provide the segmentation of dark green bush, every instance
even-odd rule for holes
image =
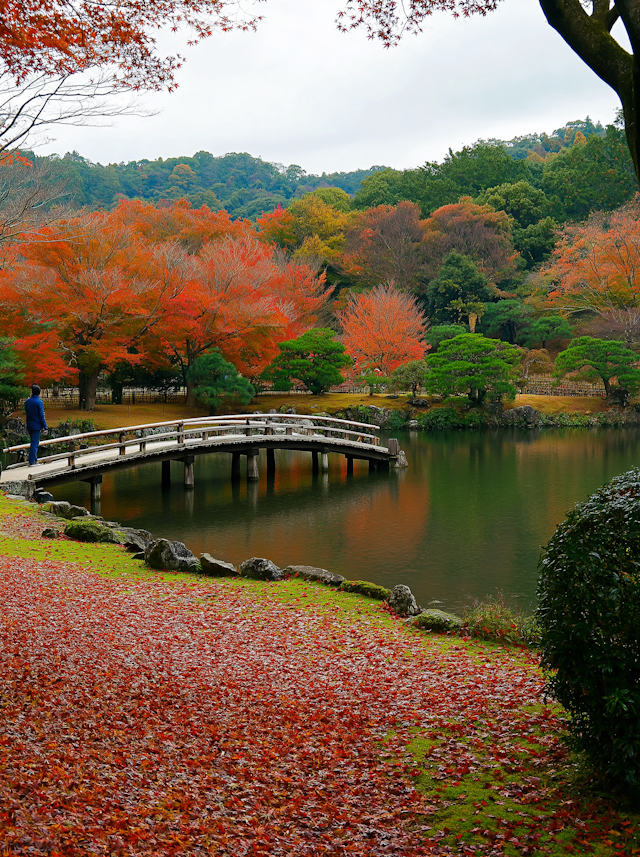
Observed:
[[[465,425],[464,421],[454,407],[438,407],[418,417],[419,425],[426,430],[448,430],[461,428]]]
[[[614,782],[636,788],[640,785],[640,470],[635,469],[611,481],[584,503],[575,507],[556,531],[541,558],[537,617],[542,630],[543,664],[547,672],[547,689],[565,708],[570,716],[570,728],[573,745],[584,752],[598,771]]]

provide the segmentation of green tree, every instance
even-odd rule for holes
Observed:
[[[18,359],[12,350],[10,340],[0,340],[0,413],[5,414],[11,413],[25,393],[25,386],[22,380]]]
[[[474,312],[471,306],[490,300],[493,296],[488,286],[488,280],[471,258],[456,251],[452,251],[447,256],[437,277],[430,282],[427,289],[427,304],[429,317],[440,324],[460,323],[465,315],[469,315],[468,309]]]
[[[570,338],[573,334],[573,329],[569,323],[564,317],[557,315],[551,315],[535,319],[528,328],[525,344],[531,346],[537,343],[541,343],[542,349],[546,348],[546,341],[553,339],[557,339]]]
[[[632,199],[639,189],[632,159],[622,130],[609,125],[603,138],[592,134],[583,145],[574,145],[545,161],[542,176],[542,187],[553,204],[552,217],[561,222],[572,220],[584,220],[594,211],[613,210]]]
[[[415,360],[404,364],[398,367],[393,373],[390,380],[393,389],[400,390],[410,390],[415,398],[418,388],[424,386],[427,370],[427,366],[424,360]]]
[[[489,339],[477,334],[461,334],[453,339],[442,342],[437,353],[426,357],[428,371],[425,384],[427,391],[444,395],[465,394],[473,405],[482,405],[488,393],[493,398],[500,399],[504,397],[514,398],[516,391],[513,381],[517,378],[522,352],[518,347],[498,340]]]
[[[437,349],[442,342],[468,332],[468,328],[466,325],[452,324],[447,324],[443,325],[434,325],[425,335],[425,341],[430,345],[432,349]]]
[[[342,189],[338,187],[329,187],[325,188],[319,188],[312,192],[326,204],[341,212],[346,213],[350,211],[352,206],[350,196]]]
[[[389,379],[382,375],[373,372],[369,372],[361,376],[362,379],[369,389],[369,395],[373,396],[376,392],[380,392],[388,383]]]
[[[209,406],[212,416],[223,403],[232,402],[247,404],[254,396],[255,392],[250,382],[239,373],[233,364],[225,360],[219,352],[213,351],[199,356],[187,371],[188,382],[193,385],[196,398]]]
[[[327,328],[309,330],[296,339],[278,343],[280,353],[262,373],[263,380],[272,381],[276,389],[289,391],[295,381],[302,382],[315,396],[325,392],[332,386],[339,384],[344,380],[341,370],[351,364],[352,360],[345,352],[345,347],[334,340],[334,331]]]
[[[516,299],[507,299],[487,304],[482,319],[482,332],[490,336],[498,334],[513,345],[521,337],[521,333],[526,329],[530,321],[531,309],[521,301]]]
[[[504,184],[488,189],[479,195],[474,201],[479,204],[487,204],[491,206],[497,211],[504,211],[512,217],[518,226],[523,228],[536,223],[551,213],[551,204],[544,191],[534,187],[530,182],[523,179],[516,182]]]
[[[560,378],[571,372],[580,372],[582,376],[590,380],[602,379],[605,389],[606,395],[616,397],[623,406],[630,395],[640,390],[640,371],[637,367],[639,357],[622,342],[611,340],[604,340],[587,336],[583,336],[572,341],[568,348],[559,354],[555,362],[554,374]],[[613,386],[610,380],[617,376],[618,384]]]

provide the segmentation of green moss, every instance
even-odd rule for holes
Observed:
[[[122,544],[124,540],[124,534],[118,531],[108,527],[93,519],[74,519],[65,526],[64,534],[70,538],[82,542],[99,543]]]
[[[338,588],[340,592],[346,592],[357,593],[369,598],[381,601],[387,601],[392,592],[381,586],[365,581],[343,581]]]
[[[462,620],[456,616],[437,609],[430,609],[417,616],[413,622],[413,626],[423,630],[428,630],[438,632],[445,632],[458,629],[462,627]]]

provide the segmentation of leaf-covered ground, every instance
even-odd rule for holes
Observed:
[[[638,854],[638,818],[576,790],[570,761],[560,743],[561,713],[543,703],[537,662],[532,653],[410,631],[377,603],[303,583],[265,584],[146,573],[118,548],[36,539],[43,523],[30,511],[13,512],[7,500],[0,500],[0,570],[0,853],[7,855],[359,855]]]

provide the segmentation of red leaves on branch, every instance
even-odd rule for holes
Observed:
[[[24,2],[7,1],[2,4],[2,21],[0,25],[0,60],[11,75],[20,80],[34,73],[50,75],[66,75],[99,67],[115,68],[120,79],[134,89],[157,89],[175,86],[173,76],[180,63],[180,57],[160,57],[156,52],[156,33],[161,26],[175,30],[186,25],[193,33],[196,41],[210,35],[216,29],[223,31],[254,28],[260,16],[246,16],[237,4],[226,0],[115,0],[109,3],[95,3],[90,0],[28,0]]]
[[[377,369],[387,376],[400,365],[409,361],[421,359],[425,354],[427,347],[423,340],[424,320],[414,298],[398,291],[391,285],[380,286],[366,293],[355,294],[349,298],[346,309],[338,315],[344,334],[343,339],[347,352],[355,358],[357,369]]]

